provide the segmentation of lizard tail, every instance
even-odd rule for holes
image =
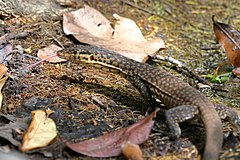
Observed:
[[[199,109],[201,114],[201,117],[205,126],[206,133],[205,150],[204,148],[203,160],[218,160],[220,149],[221,151],[223,140],[223,133],[221,120],[218,114],[214,108],[213,104],[209,103],[204,103],[204,105],[200,105]]]

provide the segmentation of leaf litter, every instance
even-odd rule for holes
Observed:
[[[74,96],[79,98],[78,94],[82,96],[82,93],[86,92],[93,93],[91,92],[96,92],[100,91],[95,87],[100,87],[100,90],[104,90],[102,92],[108,92],[109,88],[105,89],[100,86],[94,86],[89,87],[90,85],[82,87],[82,85],[86,85],[85,84],[81,84],[82,88],[78,89],[72,89],[80,86],[76,86],[78,85],[68,83],[68,80],[64,79],[65,83],[63,88],[60,82],[55,81],[54,82],[52,77],[56,75],[57,74],[61,75],[63,70],[59,69],[63,66],[55,65],[51,65],[51,67],[50,68],[48,64],[44,64],[38,68],[33,70],[32,74],[27,77],[22,78],[23,80],[22,81],[28,82],[28,87],[31,89],[23,89],[23,93],[21,90],[20,94],[16,94],[19,98],[13,99],[17,101],[16,106],[19,106],[18,102],[29,97],[32,94],[40,95],[44,97],[47,96],[49,97],[56,96],[56,91],[59,90],[64,93],[63,94],[61,93],[57,96],[61,95],[62,96],[66,99],[65,90],[62,90],[62,88],[67,89],[69,96]],[[166,25],[164,30],[169,34],[171,38],[173,32],[180,37],[175,36],[177,37],[174,38],[181,38],[177,40],[179,44],[176,44],[176,42],[177,41],[171,41],[177,45],[175,47],[179,50],[183,48],[183,52],[188,52],[187,48],[189,48],[189,50],[195,49],[196,53],[200,55],[199,52],[199,48],[190,46],[190,45],[186,48],[184,48],[184,43],[184,41],[189,42],[189,39],[194,42],[188,43],[189,44],[193,45],[196,41],[194,40],[198,39],[197,43],[198,42],[203,40],[194,37],[199,37],[198,32],[196,32],[197,36],[191,32],[192,33],[186,36],[190,38],[181,39],[183,35],[186,35],[185,32],[188,33],[187,29],[185,30],[184,26],[188,25],[189,23],[187,18],[192,17],[197,17],[197,14],[190,15],[190,14],[183,12],[179,12],[184,14],[183,15],[182,17],[180,13],[178,18],[178,16],[177,15],[177,20],[171,18],[174,22],[173,24],[166,22],[165,25]],[[30,56],[34,56],[35,55],[34,51],[40,48],[41,48],[47,44],[52,44],[51,38],[45,38],[37,32],[36,32],[36,37],[33,35],[30,39],[26,39],[29,41],[25,41],[22,43],[24,47],[27,45],[27,49],[30,45],[32,45],[33,53],[34,54]],[[182,3],[178,6],[172,5],[171,4],[169,10],[168,8],[168,12],[171,16],[172,13],[181,9],[181,11],[186,11],[183,9],[186,4]],[[110,76],[102,76],[105,78],[94,78],[90,79],[90,75],[87,75],[90,80],[91,82],[96,83],[105,84],[107,83],[103,80],[106,80],[112,77]],[[120,85],[126,85],[127,87],[118,86],[116,85],[120,81],[121,84],[122,80],[118,80],[110,83],[110,86],[114,86],[114,90],[116,88],[120,88],[121,92],[125,92],[123,90],[129,87],[129,85],[123,84]],[[38,24],[34,23],[34,29],[36,26],[37,30],[36,31],[40,31],[42,30],[38,28]],[[177,52],[178,56],[185,56],[181,52]],[[70,68],[79,71],[76,67],[76,65]],[[195,23],[194,19],[189,19],[191,20],[191,25]],[[50,80],[43,76],[43,74],[44,74],[50,77]],[[182,35],[177,32],[180,30],[184,31]],[[11,96],[15,96],[15,93],[13,94],[8,94],[9,97]],[[94,73],[88,73],[94,75],[97,73],[90,69]],[[29,62],[28,59],[23,61],[23,63]],[[86,68],[84,65],[82,73],[83,71],[84,73]],[[171,54],[175,53],[175,50],[172,50]],[[10,100],[12,99],[8,98],[7,100],[8,104]],[[31,91],[34,93],[30,93],[26,91]],[[76,125],[82,125],[82,122]],[[169,5],[166,1],[165,5]],[[110,7],[106,7],[107,11]],[[72,116],[73,115],[69,114],[68,117]],[[42,40],[38,39],[39,37],[42,38]],[[175,26],[179,28],[175,28],[172,26]],[[41,81],[39,81],[40,76],[41,77]],[[194,39],[191,39],[193,35]],[[70,71],[66,69],[66,72]],[[76,72],[77,75],[80,72]],[[164,15],[168,18],[169,16]],[[131,90],[132,89],[128,89],[127,91]],[[113,93],[116,94],[115,90]],[[207,28],[205,24],[205,29]],[[196,61],[194,57],[194,62]],[[99,76],[100,75],[96,75],[96,77]],[[68,87],[70,86],[75,86],[73,87]],[[61,103],[59,105],[62,107]],[[110,113],[113,115],[112,111]],[[36,38],[38,35],[39,36],[38,38]],[[106,10],[102,10],[103,12]],[[168,47],[170,46],[171,49],[171,47],[169,44]],[[209,67],[208,65],[205,67]],[[116,84],[114,82],[118,82]],[[70,113],[70,111],[66,112]],[[38,156],[36,155],[36,157],[40,157]],[[202,23],[201,21],[198,22]],[[60,35],[63,37],[65,36]],[[178,2],[175,3],[178,4]],[[201,58],[198,59],[201,60]],[[197,62],[196,65],[198,65]],[[89,69],[88,66],[87,69]],[[224,10],[225,12],[225,7]],[[131,13],[133,12],[128,12]],[[137,15],[136,18],[137,20]],[[170,52],[165,52],[168,53]],[[188,57],[183,57],[186,58]],[[18,92],[17,90],[16,93]]]
[[[27,129],[28,124],[30,120],[30,117],[22,118],[14,118],[16,117],[9,119],[9,123],[5,124],[4,126],[0,126],[0,137],[1,137],[7,140],[12,144],[15,146],[19,146],[20,145],[20,141],[15,138],[13,132],[19,133],[18,136],[22,137],[21,132]],[[3,116],[7,118],[12,115],[0,115],[0,117],[4,117]]]

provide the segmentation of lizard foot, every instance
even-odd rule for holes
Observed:
[[[182,105],[174,108],[169,109],[166,113],[166,120],[169,128],[171,132],[171,135],[170,135],[172,139],[176,139],[180,137],[181,133],[181,130],[178,123],[188,120],[194,117],[199,113],[198,108],[196,106],[186,105]]]
[[[221,119],[229,119],[232,124],[236,127],[238,133],[240,133],[240,117],[238,115],[236,111],[227,106],[220,104],[214,104],[214,106],[219,115]]]

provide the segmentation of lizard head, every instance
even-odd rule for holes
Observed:
[[[92,54],[84,52],[81,52],[78,50],[71,49],[73,50],[68,49],[64,49],[60,51],[56,54],[60,57],[68,60],[69,61],[75,62],[78,63],[88,63],[92,61],[94,61],[94,56]]]

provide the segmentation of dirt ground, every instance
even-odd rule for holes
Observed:
[[[86,65],[74,64],[70,62],[55,64],[44,62],[30,70],[26,70],[27,66],[39,60],[36,55],[38,50],[51,44],[72,45],[78,43],[73,37],[64,35],[62,27],[62,12],[79,8],[86,4],[98,10],[110,20],[114,21],[112,15],[114,13],[130,18],[138,24],[144,35],[152,35],[163,38],[167,48],[156,53],[165,56],[170,56],[184,63],[199,75],[213,74],[216,68],[226,60],[223,50],[217,43],[213,32],[211,16],[215,15],[216,20],[240,28],[240,1],[216,0],[212,1],[204,0],[181,0],[177,1],[165,0],[160,2],[152,0],[117,0],[83,1],[71,0],[62,2],[58,1],[52,5],[43,5],[49,1],[45,0],[38,4],[46,6],[35,7],[36,13],[31,5],[17,8],[11,7],[0,8],[0,36],[9,33],[18,34],[28,31],[28,35],[23,38],[14,38],[8,41],[13,45],[12,59],[5,63],[11,74],[2,91],[4,96],[2,111],[2,115],[10,114],[18,118],[30,117],[32,111],[38,109],[44,110],[48,108],[56,112],[50,116],[56,123],[59,137],[49,146],[21,154],[30,159],[95,159],[75,153],[66,147],[62,141],[79,141],[99,136],[106,132],[131,125],[155,109],[139,95],[138,91],[127,81],[120,76],[95,69]],[[181,123],[182,135],[179,141],[172,141],[168,139],[169,131],[165,123],[164,114],[166,110],[162,107],[155,120],[155,124],[151,132],[149,140],[140,146],[145,159],[195,159],[203,149],[205,132],[201,122],[195,121]],[[192,78],[180,68],[167,62],[160,62],[148,61],[154,65],[158,65],[197,88],[212,101],[218,103],[223,103],[235,109],[240,113],[240,81],[233,76],[224,84],[213,84],[227,90],[227,92],[198,88],[198,81]],[[223,124],[225,137],[220,159],[240,159],[240,136],[236,134],[234,128],[225,120]],[[0,137],[0,148],[6,146],[12,151],[18,150],[17,146],[12,145],[8,140]],[[224,65],[219,73],[227,73],[232,67]],[[0,126],[8,123],[0,118]],[[115,158],[104,158],[107,159],[124,159],[120,156]],[[26,12],[28,6],[34,10]],[[0,6],[8,2],[1,1]],[[37,1],[33,6],[38,6]],[[21,137],[15,137],[20,141]]]

